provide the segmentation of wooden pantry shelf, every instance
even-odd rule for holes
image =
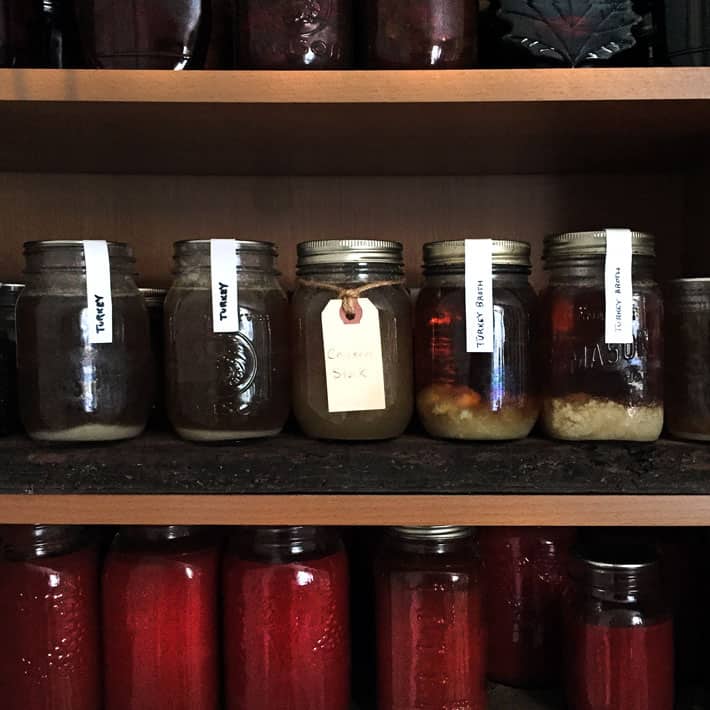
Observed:
[[[0,171],[268,175],[441,175],[694,169],[710,158],[710,68],[598,69],[580,70],[359,71],[341,72],[192,72],[21,70],[0,70],[0,129],[6,137],[0,148]]]
[[[556,525],[710,525],[710,447],[669,441],[648,445],[610,444],[568,444],[537,439],[501,444],[472,444],[438,441],[410,435],[393,441],[351,444],[315,441],[288,434],[272,440],[225,446],[199,446],[179,441],[168,434],[150,434],[134,441],[103,446],[43,447],[21,437],[0,440],[0,523],[169,524],[300,524],[377,525],[385,524]]]

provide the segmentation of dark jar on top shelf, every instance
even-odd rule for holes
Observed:
[[[287,298],[279,283],[275,265],[276,249],[272,243],[230,240],[231,257],[235,259],[237,312],[233,332],[219,332],[213,309],[211,250],[211,240],[196,240],[175,243],[176,276],[165,303],[165,327],[167,410],[172,425],[182,438],[197,441],[224,441],[277,435],[283,427],[289,412],[289,343]]]
[[[569,602],[567,628],[569,655],[567,680],[568,702],[571,710],[671,710],[674,706],[674,675],[673,622],[668,603],[664,598],[659,561],[653,548],[642,549],[616,546],[588,551],[572,565],[574,588]]]
[[[31,67],[36,64],[37,34],[42,21],[42,4],[40,0],[0,0],[0,67]]]
[[[106,559],[102,578],[105,694],[105,710],[151,710],[161,708],[173,710],[216,710],[220,707],[218,602],[219,544],[210,530],[178,526],[122,528],[116,536]]]
[[[19,420],[17,386],[16,357],[16,325],[15,312],[17,299],[24,286],[23,284],[0,283],[0,436],[12,433],[19,429]]]
[[[378,706],[380,710],[412,710],[422,708],[465,708],[469,710],[484,710],[487,706],[485,681],[486,661],[486,645],[479,566],[475,545],[474,531],[470,528],[447,526],[433,527],[401,527],[388,529],[375,565],[378,650]]]
[[[31,525],[27,526],[3,526],[0,530],[0,622],[4,636],[0,649],[0,690],[2,710],[95,710],[101,707],[101,678],[99,622],[99,568],[96,538],[90,530],[84,527]]]
[[[465,241],[432,242],[424,247],[425,282],[417,300],[415,314],[415,348],[417,411],[426,431],[433,436],[458,439],[513,439],[527,437],[537,420],[539,404],[533,368],[533,323],[537,306],[535,295],[528,281],[530,270],[530,246],[524,242],[492,240],[493,334],[491,352],[472,353],[467,351],[467,321],[465,271]]]
[[[371,240],[327,240],[301,243],[298,247],[298,268],[299,284],[292,301],[293,405],[297,421],[307,435],[316,438],[348,440],[372,440],[392,438],[402,434],[411,419],[413,407],[412,381],[413,377],[411,320],[411,299],[404,285],[402,245],[395,242]]]
[[[710,0],[666,0],[665,5],[666,43],[670,63],[674,65],[695,66],[710,66]]]
[[[605,293],[609,291],[609,303],[616,307],[614,272],[611,285],[605,277],[607,253],[607,234],[612,241],[611,230],[555,234],[545,239],[545,267],[549,274],[549,283],[542,295],[540,348],[543,407],[542,420],[548,434],[556,438],[572,440],[613,440],[652,441],[658,439],[663,426],[663,302],[660,289],[654,278],[655,252],[653,236],[631,231],[631,275],[624,283],[629,286],[628,296],[623,297],[629,309],[627,338],[608,337]],[[612,230],[621,233],[629,230]]]
[[[569,586],[568,567],[571,549],[576,537],[575,529],[543,527],[498,527],[480,529],[480,552],[482,561],[486,618],[488,630],[488,676],[492,681],[515,687],[543,687],[555,685],[561,680],[563,673],[564,626],[563,605]]]
[[[148,317],[145,305],[134,279],[134,260],[131,249],[125,244],[116,242],[42,241],[25,243],[27,283],[17,302],[17,357],[21,420],[28,434],[38,440],[61,442],[104,441],[133,438],[145,428],[152,400],[153,372]],[[108,253],[107,282],[95,311],[96,295],[87,293],[86,249],[92,245],[105,244]],[[112,309],[112,327],[108,329],[111,342],[95,342],[95,334],[106,315],[110,301]]]
[[[362,37],[364,45],[363,51],[368,67],[387,69],[449,69],[473,67],[477,62],[477,28],[478,2],[470,0],[363,0],[362,7],[363,18]]]
[[[243,528],[236,533],[225,556],[223,569],[226,708],[230,710],[272,710],[279,708],[318,710],[350,710],[350,651],[347,560],[342,542],[333,528],[298,526],[293,527]]]

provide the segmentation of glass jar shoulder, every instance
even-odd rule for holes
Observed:
[[[309,286],[299,285],[293,296],[292,303],[294,314],[298,317],[309,317],[315,314],[320,314],[330,301],[338,299],[338,289],[356,289],[365,285],[361,283],[341,284],[333,290]],[[377,287],[364,292],[360,297],[369,300],[379,311],[398,317],[405,315],[409,316],[411,309],[411,298],[406,288],[402,285]]]
[[[464,275],[455,275],[439,276],[426,278],[417,301],[417,306],[425,309],[434,306],[445,307],[465,311],[465,288]],[[507,275],[501,275],[493,277],[493,297],[494,305],[502,308],[508,312],[531,312],[536,307],[537,295],[525,276]]]

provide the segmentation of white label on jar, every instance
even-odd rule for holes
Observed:
[[[211,239],[210,244],[210,258],[211,290],[213,329],[213,333],[236,333],[240,331],[239,318],[238,285],[237,272],[236,240],[232,239]]]
[[[493,317],[492,260],[492,239],[466,239],[465,244],[465,290],[466,312],[466,331],[467,353],[493,353]]]
[[[328,408],[330,413],[381,410],[386,408],[380,323],[378,310],[368,298],[359,298],[356,302],[356,315],[349,320],[342,307],[342,299],[329,300],[321,314]]]
[[[605,285],[605,343],[610,344],[633,344],[633,296],[632,273],[632,232],[627,229],[606,229]]]
[[[104,240],[85,240],[83,244],[86,278],[88,328],[89,344],[113,343],[113,308],[111,288],[111,279],[108,243]]]

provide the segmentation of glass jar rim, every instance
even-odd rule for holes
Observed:
[[[13,559],[20,559],[32,553],[32,557],[49,557],[58,555],[80,546],[83,541],[90,541],[91,528],[87,526],[57,525],[7,525],[0,530],[0,546],[4,555]]]
[[[108,240],[101,240],[95,239],[81,240],[54,239],[56,240],[35,240],[25,242],[23,246],[25,253],[33,252],[51,248],[83,248],[84,242],[105,241],[109,248],[118,251],[125,251],[129,256],[133,256],[132,248],[127,243],[123,242]]]
[[[445,240],[426,243],[423,248],[423,268],[455,266],[461,266],[465,264],[465,244],[468,239]],[[515,266],[531,269],[531,245],[525,241],[509,239],[491,239],[492,245],[492,261],[494,268],[498,266]],[[474,241],[480,239],[475,237]]]
[[[476,528],[465,526],[393,526],[389,530],[396,535],[411,540],[444,541],[460,539],[472,536],[476,532]]]

